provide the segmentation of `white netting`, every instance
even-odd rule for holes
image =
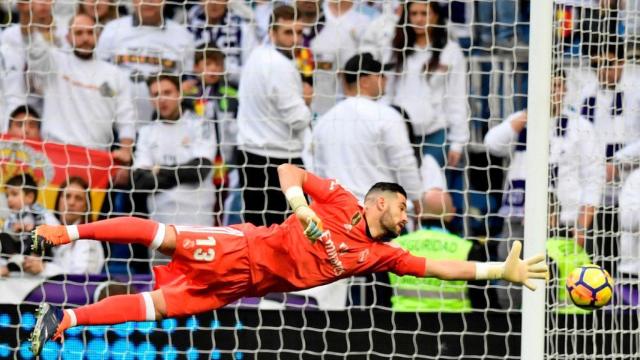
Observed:
[[[41,223],[73,223],[126,215],[149,217],[163,223],[218,226],[248,221],[259,225],[283,222],[288,208],[278,184],[276,165],[290,162],[339,181],[361,198],[374,181],[398,181],[423,208],[422,233],[412,233],[399,240],[405,248],[426,257],[502,261],[514,240],[523,240],[526,119],[528,77],[529,0],[399,1],[181,1],[37,0],[0,2],[0,127],[5,136],[0,144],[0,180],[7,196],[0,196],[0,216],[3,220],[0,295],[0,358],[32,358],[27,337],[34,325],[34,306],[43,301],[69,308],[89,304],[107,295],[147,291],[153,287],[150,266],[169,262],[167,258],[140,246],[84,242],[47,254],[44,262],[28,255],[28,230]],[[556,0],[554,11],[553,74],[543,74],[564,97],[551,95],[557,104],[550,132],[549,251],[553,272],[547,291],[545,352],[548,358],[631,358],[640,350],[637,328],[640,214],[640,109],[636,104],[639,1]],[[521,300],[529,292],[501,281],[468,283],[410,279],[380,274],[345,279],[329,286],[291,294],[271,294],[262,299],[248,298],[218,311],[176,320],[69,329],[65,344],[47,343],[42,358],[114,359],[127,358],[380,358],[479,359],[520,358]],[[613,304],[588,316],[571,305],[564,291],[564,275],[586,259],[609,269],[616,282]],[[285,48],[295,33],[269,32],[271,13],[283,3],[296,6],[302,29],[300,45],[275,62],[271,41]],[[387,81],[383,97],[380,84],[349,72],[348,59],[360,52],[369,52],[376,61],[359,59],[357,65],[368,72],[385,65]],[[38,191],[36,206],[28,205],[30,180]],[[409,232],[421,227],[413,216]],[[577,236],[584,248],[575,246]]]

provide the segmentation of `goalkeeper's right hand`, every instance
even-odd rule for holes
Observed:
[[[291,186],[285,193],[285,195],[296,216],[302,225],[304,230],[304,234],[310,241],[314,242],[322,235],[323,231],[322,222],[315,212],[310,207],[300,186]]]
[[[310,207],[306,206],[300,206],[295,210],[295,214],[298,219],[302,225],[304,231],[304,235],[310,240],[314,243],[318,238],[322,236],[323,230],[322,221],[317,215]]]

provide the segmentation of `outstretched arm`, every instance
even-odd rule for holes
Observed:
[[[522,284],[531,290],[535,290],[536,286],[531,281],[531,279],[546,279],[548,276],[548,268],[546,264],[544,255],[540,254],[524,260],[520,260],[520,255],[522,244],[516,240],[507,258],[504,262],[477,262],[454,260],[427,260],[425,277],[436,277],[445,280],[484,280],[503,279],[518,284]]]
[[[303,227],[305,236],[314,242],[321,236],[323,231],[322,222],[314,211],[310,208],[306,198],[302,189],[307,177],[307,171],[290,164],[283,164],[278,166],[278,175],[281,188],[290,206]]]

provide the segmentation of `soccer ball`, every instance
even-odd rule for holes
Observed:
[[[613,280],[607,271],[596,265],[591,264],[575,268],[569,275],[566,282],[566,286],[569,296],[575,305],[581,308],[591,310],[601,308],[609,303],[613,294]]]

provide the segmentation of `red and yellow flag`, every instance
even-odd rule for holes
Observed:
[[[59,186],[72,176],[77,176],[86,180],[91,189],[91,201],[94,215],[99,212],[109,184],[110,177],[114,170],[114,162],[109,152],[90,149],[82,147],[57,143],[18,139],[3,134],[0,138],[0,185],[4,186],[5,182],[13,176],[25,172],[33,176],[40,188],[38,200],[45,207],[53,209]]]

